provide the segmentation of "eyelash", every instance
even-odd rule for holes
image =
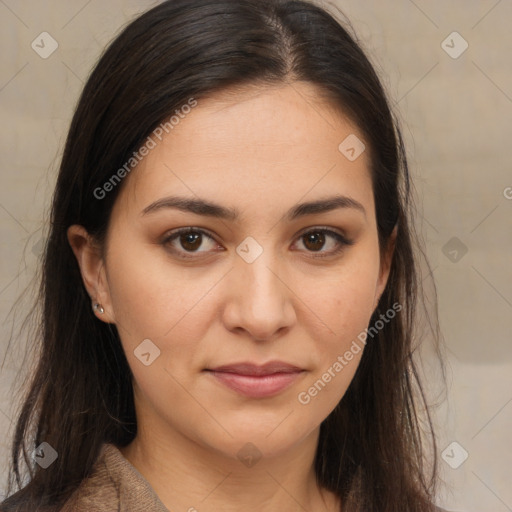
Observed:
[[[355,243],[337,232],[325,227],[318,227],[305,231],[298,235],[297,239],[300,239],[305,236],[312,233],[316,234],[320,233],[328,235],[334,238],[338,242],[338,247],[328,253],[317,254],[313,251],[306,251],[313,254],[313,258],[318,259],[330,257],[337,255],[347,246],[351,246]],[[215,241],[214,237],[206,231],[200,228],[187,227],[178,229],[172,232],[161,242],[163,246],[167,246],[181,235],[192,233],[205,236]],[[175,252],[180,252],[183,259],[196,259],[196,256],[182,256],[188,253],[179,250],[171,249]],[[197,251],[195,252],[189,252],[189,254],[196,254],[201,252]]]

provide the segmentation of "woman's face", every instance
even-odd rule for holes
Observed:
[[[254,89],[199,101],[126,178],[112,213],[104,261],[97,268],[90,264],[90,291],[106,311],[97,317],[116,324],[133,376],[138,419],[145,417],[158,434],[185,437],[202,446],[233,457],[249,442],[264,455],[276,455],[312,435],[345,394],[359,363],[364,345],[360,340],[387,280],[388,260],[380,257],[368,156],[354,145],[354,135],[363,140],[361,132],[326,103],[319,100],[314,86],[296,82],[291,86]],[[337,199],[332,208],[300,206]],[[178,229],[193,228],[191,233],[174,236]],[[277,365],[260,368],[270,362]]]

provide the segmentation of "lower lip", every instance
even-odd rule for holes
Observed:
[[[261,376],[254,376],[244,375],[227,372],[210,371],[211,374],[223,384],[243,395],[253,398],[258,398],[269,397],[277,394],[291,385],[302,373],[302,371],[290,373],[278,373]]]

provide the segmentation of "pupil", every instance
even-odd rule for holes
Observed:
[[[182,246],[186,249],[191,250],[195,250],[200,246],[200,242],[199,244],[197,243],[201,236],[200,234],[189,233],[185,233],[187,234],[182,235]]]
[[[321,233],[315,233],[311,234],[305,235],[306,239],[306,247],[307,247],[315,251],[321,249],[325,241],[325,236]],[[310,242],[314,245],[311,247],[307,246]]]

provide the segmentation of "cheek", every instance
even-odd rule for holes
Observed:
[[[144,397],[157,408],[162,416],[170,414],[166,408],[171,401],[178,408],[190,408],[190,396],[183,390],[182,383],[188,382],[190,372],[198,366],[196,359],[200,340],[204,339],[211,312],[211,297],[207,293],[219,278],[205,272],[192,276],[190,271],[184,272],[171,265],[165,257],[157,256],[154,247],[149,250],[132,251],[129,255],[115,249],[113,244],[110,254],[109,279],[110,294],[116,322],[123,348],[138,388]],[[144,361],[144,354],[148,354],[148,360]]]
[[[318,301],[318,314],[329,328],[320,331],[312,329],[309,334],[314,343],[312,350],[316,357],[311,373],[294,396],[296,407],[308,429],[317,428],[319,417],[322,421],[329,415],[344,396],[351,383],[359,365],[365,348],[365,338],[361,335],[367,327],[372,312],[374,284],[365,279],[355,270],[350,275],[343,275],[320,288],[319,292],[324,298],[322,302]]]
[[[325,412],[332,409],[342,397],[350,384],[360,362],[365,346],[365,333],[373,311],[379,264],[379,259],[372,251],[361,248],[359,253],[354,252],[339,269],[327,279],[315,279],[315,293],[311,300],[312,315],[320,318],[324,326],[321,330],[311,329],[310,336],[315,342],[315,352],[318,357],[313,374],[302,389],[303,395],[298,396],[298,402],[304,405],[314,401],[314,407]],[[308,324],[313,326],[313,320]]]
[[[317,376],[329,370],[338,361],[340,356],[345,359],[341,362],[344,368],[334,368],[336,374],[344,375],[335,379],[341,390],[347,387],[359,363],[364,347],[362,334],[368,326],[372,311],[374,286],[364,284],[360,282],[348,283],[343,279],[338,285],[330,287],[330,295],[319,313],[329,328],[329,330],[325,336],[312,335],[312,339],[317,341],[316,353],[320,356],[316,372]],[[328,375],[325,380],[329,380]]]
[[[351,256],[336,272],[332,272],[328,279],[316,279],[314,301],[316,312],[321,318],[325,318],[325,324],[334,332],[335,344],[345,343],[365,329],[373,312],[378,275],[379,265],[378,257],[372,252],[362,250],[358,253],[354,252]]]
[[[108,260],[108,276],[110,295],[116,324],[119,331],[128,357],[132,354],[134,349],[145,339],[149,339],[170,357],[179,352],[181,360],[187,352],[182,352],[182,346],[186,344],[190,349],[196,339],[201,339],[202,334],[201,330],[208,317],[211,298],[207,292],[215,286],[218,276],[211,272],[194,269],[181,270],[176,266],[171,264],[163,251],[155,251],[155,247],[133,244],[134,250],[128,254],[123,252],[120,245],[112,242]]]

